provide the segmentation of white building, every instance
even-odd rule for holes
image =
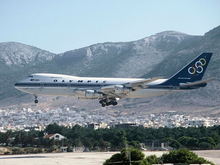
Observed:
[[[53,134],[45,135],[44,138],[49,138],[50,139],[54,138],[56,140],[61,140],[65,138],[63,135],[56,133],[57,134]]]

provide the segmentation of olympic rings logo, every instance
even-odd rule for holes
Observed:
[[[199,74],[203,72],[203,66],[206,65],[206,60],[203,58],[202,58],[190,67],[188,68],[188,72],[189,74],[193,74],[194,76],[198,76]]]

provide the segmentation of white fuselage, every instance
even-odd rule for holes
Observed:
[[[21,91],[35,95],[43,95],[66,96],[72,96],[81,98],[86,97],[84,93],[75,92],[78,90],[98,90],[103,87],[115,85],[128,83],[134,81],[142,80],[144,79],[122,78],[106,78],[84,77],[79,77],[57,74],[47,74],[43,73],[45,74],[33,74],[27,78],[22,80],[15,84],[15,88],[16,88]],[[181,90],[177,90],[166,88],[145,88],[139,90],[130,92],[126,94],[126,98],[136,98],[151,97],[176,92]],[[144,84],[149,87],[158,85],[166,81],[168,79],[159,79],[147,84]]]
[[[37,96],[38,95],[70,96],[79,97],[77,98],[81,100],[92,99],[99,99],[99,102],[103,107],[111,105],[118,105],[117,100],[124,98],[137,98],[150,97],[157,96],[180,91],[195,89],[206,86],[208,82],[212,80],[212,79],[202,81],[202,78],[213,53],[207,53],[203,52],[184,67],[168,79],[161,79],[157,77],[146,79],[119,78],[106,78],[84,77],[78,77],[59,74],[47,74],[43,73],[39,74],[33,74],[27,78],[18,82],[14,85],[18,90],[35,95],[35,103],[38,103]]]

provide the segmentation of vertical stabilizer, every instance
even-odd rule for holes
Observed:
[[[170,78],[163,84],[170,85],[168,84],[177,85],[180,83],[183,83],[199,81],[201,80],[205,72],[210,60],[213,53],[202,53],[184,67]]]

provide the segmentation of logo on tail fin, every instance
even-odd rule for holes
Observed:
[[[188,72],[189,74],[193,74],[194,76],[198,76],[199,74],[203,72],[203,66],[207,65],[206,64],[206,60],[203,58],[202,58],[190,67],[188,68]]]

